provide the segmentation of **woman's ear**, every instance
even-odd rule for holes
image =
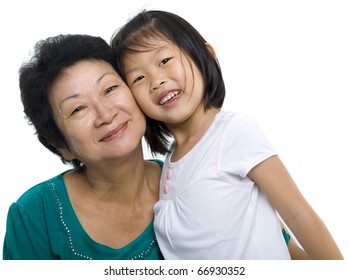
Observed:
[[[206,46],[209,51],[215,60],[217,60],[216,52],[215,51],[211,44],[207,43],[205,43]]]
[[[68,161],[72,161],[72,160],[76,159],[76,158],[68,148],[61,148],[57,149],[64,158],[65,159]]]

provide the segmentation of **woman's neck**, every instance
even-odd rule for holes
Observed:
[[[159,198],[159,183],[161,172],[160,166],[156,163],[143,160],[143,153],[128,157],[123,160],[108,161],[108,163],[89,165],[81,171],[75,171],[64,175],[68,193],[72,206],[83,228],[93,240],[112,248],[120,248],[128,244],[143,232],[153,218],[153,207],[155,203]]]
[[[106,199],[115,200],[116,197],[122,197],[124,201],[134,199],[139,195],[140,195],[146,184],[148,184],[148,179],[149,175],[146,171],[146,162],[144,161],[142,152],[138,152],[121,159],[110,160],[98,164],[86,166],[82,172],[82,174],[85,178],[86,181],[87,191],[101,199]]]

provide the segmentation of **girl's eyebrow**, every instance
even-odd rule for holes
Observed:
[[[133,67],[129,69],[126,71],[125,70],[125,75],[128,75],[133,72],[137,70],[137,66]]]
[[[147,49],[148,50],[140,51],[141,52],[149,52],[153,51],[153,52],[152,56],[154,57],[160,53],[164,50],[170,47],[167,45],[163,45],[165,46],[161,46]],[[127,75],[137,70],[137,65],[131,68],[126,71],[125,70],[125,75]]]

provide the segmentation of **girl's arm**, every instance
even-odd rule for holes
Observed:
[[[281,225],[284,238],[286,233],[290,238],[287,244],[288,245],[288,249],[292,260],[307,260],[311,259],[309,257],[303,249],[295,242],[294,238],[292,238],[288,231],[286,231],[285,227],[286,227],[282,220],[280,220]],[[286,241],[286,238],[285,239]]]
[[[269,200],[273,206],[293,233],[304,249],[307,255],[312,259],[344,259],[334,240],[325,225],[316,213],[304,198],[283,164],[278,156],[273,156],[254,167],[248,174],[251,179],[256,182],[263,192],[265,192]]]
[[[292,238],[291,239],[288,245],[289,252],[292,260],[307,260],[311,259],[309,257],[303,249],[298,246]]]

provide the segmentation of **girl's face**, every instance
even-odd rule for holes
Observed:
[[[67,140],[70,150],[64,150],[60,152],[68,159],[77,159],[86,164],[126,156],[139,147],[141,139],[145,131],[145,117],[136,103],[128,87],[123,81],[111,65],[103,61],[93,60],[85,60],[77,63],[66,69],[57,80],[54,84],[50,94],[50,102],[52,107],[55,120],[59,128]]]
[[[146,42],[155,47],[144,48],[138,48],[139,51],[127,53],[123,59],[123,65],[126,75],[126,81],[139,105],[146,115],[153,119],[161,121],[168,125],[177,125],[187,120],[195,114],[203,111],[202,103],[204,86],[201,74],[195,64],[176,46],[168,41],[154,39],[150,39]]]

